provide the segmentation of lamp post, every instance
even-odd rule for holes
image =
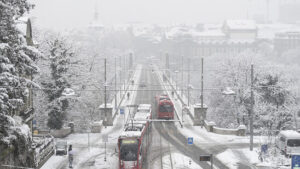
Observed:
[[[250,116],[250,151],[253,151],[253,123],[254,107],[254,95],[253,91],[254,85],[254,67],[252,63],[251,65],[251,101]]]
[[[190,58],[188,58],[188,81],[187,79],[188,85],[188,91],[187,89],[188,94],[187,92],[188,98],[187,97],[188,101],[187,105],[189,106],[190,104],[190,86],[191,88],[190,83]]]
[[[115,82],[114,86],[115,92],[115,109],[117,109],[117,59],[115,56]]]
[[[174,71],[175,75],[175,82],[176,86],[175,85],[176,93],[178,88],[177,87],[178,86],[177,83],[177,74],[180,72],[177,70]]]

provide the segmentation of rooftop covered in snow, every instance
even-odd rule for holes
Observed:
[[[254,20],[226,20],[224,23],[223,27],[225,26],[230,30],[256,30],[257,28],[257,26]]]
[[[285,136],[285,137],[294,138],[299,138],[300,140],[300,133],[296,132],[298,131],[290,130],[283,130],[282,132],[281,130],[279,134]]]

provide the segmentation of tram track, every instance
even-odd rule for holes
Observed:
[[[165,139],[171,144],[180,152],[185,155],[192,158],[198,165],[205,169],[211,168],[210,164],[206,162],[200,162],[198,157],[202,154],[209,154],[212,152],[209,152],[204,148],[199,147],[195,145],[187,145],[187,138],[179,132],[177,128],[173,122],[167,123],[163,123],[159,122],[161,123],[154,123],[154,126],[161,136]],[[151,82],[156,84],[154,84],[155,88],[157,92],[158,88],[160,90],[163,88],[158,85],[160,84],[157,76],[152,74],[151,78]],[[223,169],[227,169],[228,167],[222,163],[222,162],[217,159],[214,159],[214,165],[215,165],[219,168]],[[155,107],[154,100],[153,98],[152,103],[153,107]],[[156,111],[153,111],[154,117],[156,117]],[[155,92],[155,94],[160,94],[156,92]]]
[[[211,169],[210,163],[204,162],[199,162],[199,156],[202,154],[209,154],[213,153],[214,155],[216,149],[209,149],[206,144],[201,147],[194,145],[187,145],[187,138],[182,134],[178,130],[176,125],[172,122],[152,122],[152,126],[153,128],[152,132],[153,136],[152,140],[155,140],[155,137],[159,137],[157,143],[153,142],[150,144],[157,144],[156,147],[160,147],[158,151],[154,151],[153,148],[154,146],[150,146],[149,152],[149,157],[147,157],[147,167],[150,168],[152,162],[156,160],[160,160],[160,168],[163,168],[163,158],[165,154],[169,154],[171,159],[171,149],[168,144],[172,145],[174,148],[184,155],[189,157],[198,164],[201,168],[206,169]],[[140,90],[137,94],[137,98],[135,104],[151,103],[152,107],[152,115],[154,120],[157,116],[156,111],[155,96],[162,94],[162,88],[156,74],[151,73],[143,68],[140,80],[146,83],[148,85],[145,87],[139,87]],[[214,159],[214,164],[217,168],[224,169],[229,168],[217,159]],[[166,140],[168,143],[166,147],[162,144],[162,140]],[[156,154],[159,153],[159,156]]]

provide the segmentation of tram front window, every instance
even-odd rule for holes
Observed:
[[[171,105],[166,104],[164,105],[160,105],[159,110],[159,112],[173,112],[173,106]]]
[[[121,145],[120,152],[120,156],[121,160],[128,161],[137,161],[138,147],[138,141],[136,140],[122,140]]]

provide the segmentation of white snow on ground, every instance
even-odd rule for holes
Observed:
[[[59,168],[59,167],[63,162],[63,161],[68,160],[67,158],[69,157],[65,156],[59,156],[53,155],[42,167],[41,169],[54,169]]]
[[[217,155],[216,157],[221,161],[227,166],[231,169],[237,169],[237,163],[239,162],[238,157],[235,156],[231,149],[229,149],[224,152]]]
[[[117,164],[118,158],[118,154],[110,151],[107,151],[106,156],[106,162],[105,159],[105,149],[103,148],[93,148],[89,150],[91,151],[86,150],[82,151],[80,156],[78,156],[77,161],[74,161],[74,169],[90,168],[93,169],[104,169],[113,168],[117,169],[118,167],[118,162]]]
[[[173,168],[178,169],[201,169],[201,167],[194,161],[190,158],[182,154],[175,152],[170,154],[172,155],[171,156],[167,152],[167,154],[163,156],[163,169],[172,169],[172,167],[173,165]],[[161,168],[160,160],[156,160],[153,166],[156,168]],[[172,158],[172,162],[172,166],[171,165],[171,161],[170,158]]]
[[[201,167],[194,161],[190,158],[179,153],[172,153],[171,155],[172,157],[173,167],[177,169],[201,169]],[[169,158],[169,155],[165,156],[164,155],[163,159],[165,161],[164,159],[167,158]]]
[[[74,160],[73,167],[76,169],[87,168],[94,169],[118,168],[118,155],[115,151],[115,148],[117,148],[117,142],[119,134],[122,132],[124,124],[124,118],[128,117],[129,108],[126,108],[126,104],[127,105],[133,104],[136,96],[136,92],[133,92],[137,89],[138,85],[129,85],[127,90],[130,90],[131,94],[130,98],[128,100],[125,96],[121,106],[125,108],[125,117],[122,115],[118,115],[114,121],[114,126],[107,126],[107,128],[103,128],[101,133],[75,133],[70,135],[62,140],[67,140],[69,144],[73,144],[74,156]],[[41,169],[49,169],[64,168],[68,168],[68,156],[59,156],[53,155],[42,167]],[[138,65],[134,74],[132,78],[137,83],[139,79],[141,74],[141,65]],[[106,148],[107,156],[106,155],[107,162],[104,161],[105,153],[103,138],[103,134],[108,136],[107,149]]]
[[[188,126],[188,125],[184,123],[184,127],[182,128],[178,128],[181,133],[187,137],[194,137],[194,143],[197,144],[202,144],[215,142],[214,143],[222,144],[227,145],[225,144],[242,143],[249,143],[250,138],[249,137],[251,136],[240,136],[228,135],[224,135],[216,134],[211,132],[207,132],[207,131],[204,127],[202,128],[199,126]],[[262,143],[264,138],[265,137],[258,136],[254,136],[254,143]]]
[[[260,161],[258,157],[258,152],[259,152],[258,148],[254,148],[251,152],[248,147],[243,149],[228,149],[225,151],[217,155],[216,157],[231,169],[236,169],[238,165],[238,163],[242,162],[250,165],[256,167],[266,167],[275,168],[286,169],[290,168],[291,159],[287,158],[282,155],[280,155],[276,157],[265,157],[263,162]]]

